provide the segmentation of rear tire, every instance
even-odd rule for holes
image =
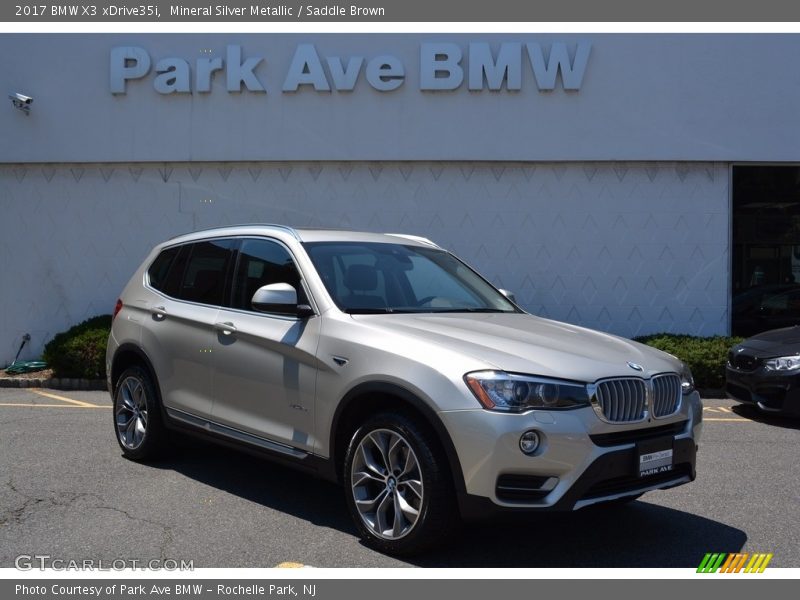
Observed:
[[[432,433],[417,421],[404,415],[388,412],[369,418],[353,434],[345,456],[342,480],[344,484],[347,504],[357,528],[365,544],[384,553],[396,555],[410,555],[419,553],[447,539],[459,521],[451,477],[446,459]]]
[[[155,384],[147,371],[141,367],[136,366],[126,369],[119,378],[114,393],[113,414],[116,437],[124,456],[136,461],[146,461],[156,459],[163,456],[166,438],[166,433],[163,423]]]

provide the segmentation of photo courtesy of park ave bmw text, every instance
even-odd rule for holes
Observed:
[[[535,314],[628,337],[664,331],[707,336],[737,331],[731,299],[750,286],[792,283],[800,276],[800,232],[797,203],[800,84],[795,65],[800,45],[797,35],[703,34],[182,34],[118,33],[114,34],[5,34],[0,37],[0,78],[12,99],[0,112],[0,206],[0,279],[0,364],[11,363],[26,333],[32,337],[20,358],[36,358],[51,336],[89,317],[110,312],[124,284],[154,245],[178,234],[211,227],[250,222],[414,234],[430,238],[485,274],[496,286],[513,291],[521,307]]]

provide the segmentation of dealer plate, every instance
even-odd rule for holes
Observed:
[[[639,476],[642,477],[667,472],[673,470],[673,448],[639,455]]]
[[[674,454],[673,450],[674,438],[661,438],[657,440],[650,440],[637,444],[638,464],[638,473],[639,477],[644,477],[659,474],[673,470],[673,460]]]

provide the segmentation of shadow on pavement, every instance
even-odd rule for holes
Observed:
[[[464,523],[462,530],[438,549],[405,561],[418,566],[434,567],[697,567],[705,553],[710,551],[735,552],[742,548],[748,537],[743,531],[697,515],[648,503],[646,497],[629,505],[591,507],[572,513],[537,514],[513,521],[476,523]],[[175,471],[195,480],[277,511],[355,536],[356,532],[347,510],[342,489],[335,485],[253,456],[200,441],[180,437],[169,458],[151,466]]]
[[[731,407],[731,410],[738,416],[760,423],[772,426],[788,429],[800,430],[800,418],[764,412],[760,410],[755,406],[747,404],[739,404]]]
[[[522,522],[494,524],[465,524],[460,538],[443,550],[414,560],[413,564],[428,567],[558,567],[564,568],[609,567],[683,567],[696,568],[707,551],[735,552],[741,550],[748,537],[742,530],[697,515],[648,503],[646,494],[643,499],[627,505],[593,506],[571,513],[540,514],[529,517]]]

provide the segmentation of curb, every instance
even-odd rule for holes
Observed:
[[[0,378],[0,388],[47,388],[63,390],[90,391],[103,391],[107,390],[107,382],[103,379],[56,378]]]

